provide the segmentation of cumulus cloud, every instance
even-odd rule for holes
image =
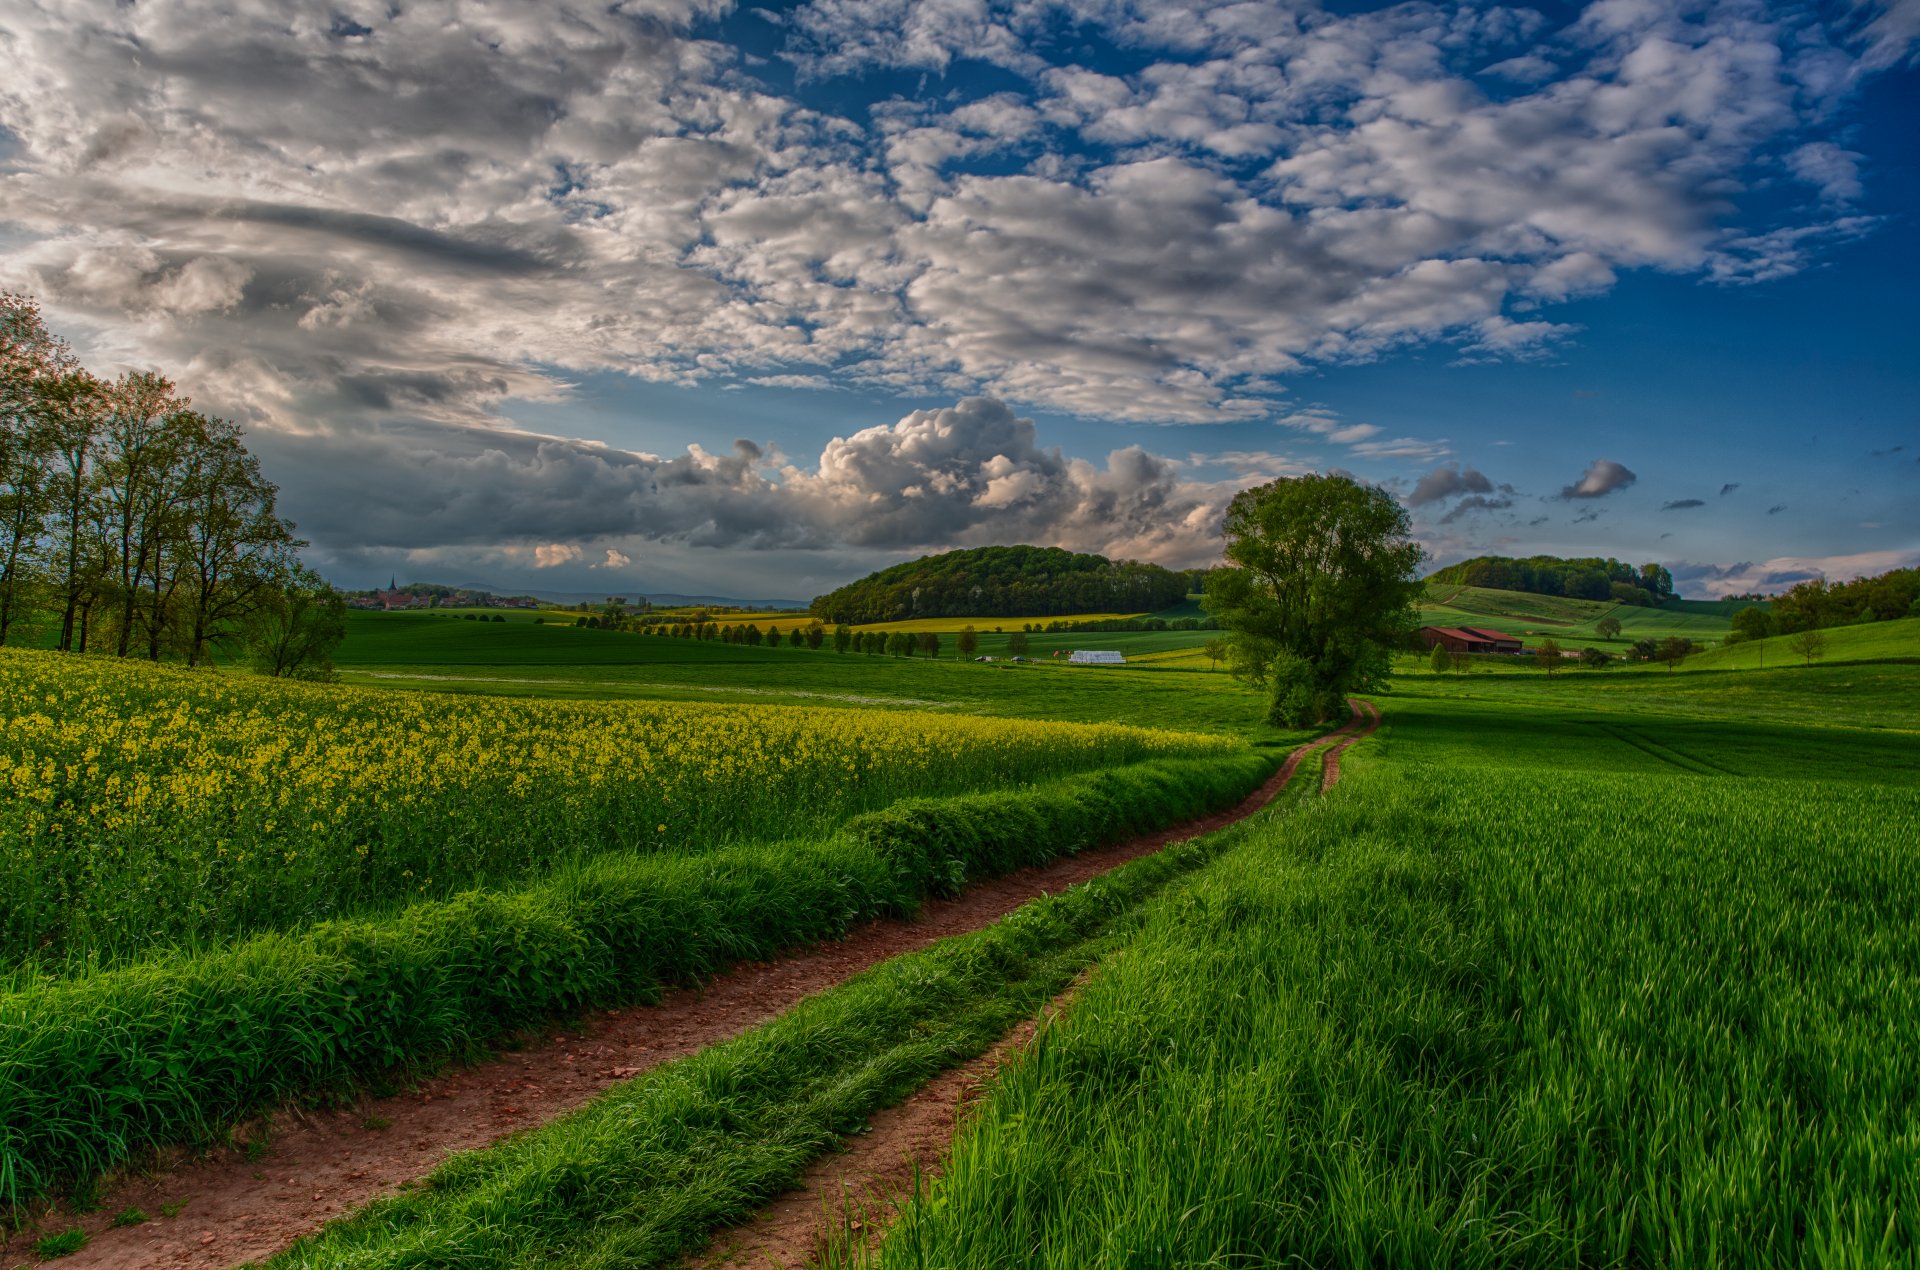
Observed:
[[[1759,562],[1745,561],[1724,565],[1682,561],[1669,566],[1678,587],[1701,591],[1712,597],[1752,593],[1778,593],[1800,582],[1818,579],[1839,582],[1880,574],[1895,569],[1920,567],[1920,549],[1899,549],[1812,557],[1782,556]]]
[[[1449,464],[1434,469],[1421,478],[1407,500],[1410,506],[1419,507],[1464,493],[1489,494],[1493,492],[1493,484],[1485,475],[1473,467]]]
[[[787,462],[769,448],[742,439],[722,453],[693,444],[684,455],[665,457],[558,438],[483,429],[390,430],[351,438],[262,437],[277,470],[286,472],[282,503],[316,544],[337,555],[531,543],[534,565],[546,569],[584,559],[583,542],[607,552],[602,567],[626,567],[633,542],[670,542],[690,547],[829,552],[896,552],[1024,540],[1179,565],[1200,564],[1217,554],[1219,526],[1227,501],[1254,477],[1208,482],[1186,478],[1183,463],[1134,446],[1115,450],[1101,466],[1040,444],[1034,424],[995,399],[973,398],[832,438],[809,467]]]
[[[602,563],[598,567],[613,569],[623,569],[631,565],[633,557],[613,548],[606,548]]]
[[[1566,500],[1599,498],[1634,484],[1638,478],[1635,473],[1616,461],[1605,459],[1594,459],[1578,481],[1562,488],[1559,498]]]
[[[1135,0],[814,0],[782,12],[782,50],[799,79],[766,73],[727,42],[730,0],[472,5],[183,0],[165,7],[22,0],[9,10],[0,281],[40,293],[53,314],[123,361],[177,367],[198,399],[261,426],[294,432],[349,418],[489,425],[509,399],[560,400],[586,372],[788,388],[851,387],[948,399],[972,392],[1079,414],[1166,424],[1270,418],[1285,375],[1440,340],[1469,360],[1530,357],[1575,334],[1541,307],[1608,289],[1623,271],[1651,268],[1744,283],[1784,276],[1880,223],[1843,210],[1860,192],[1859,160],[1832,136],[1838,95],[1908,56],[1914,31],[1908,0],[1823,25],[1810,10],[1605,3],[1558,25],[1528,11],[1413,3],[1353,14],[1285,0],[1178,6]],[[999,67],[990,89],[955,80],[920,100],[858,102],[847,86],[878,67],[938,74],[967,59]],[[1437,459],[1446,448],[1346,424],[1314,434],[1368,457]],[[1814,203],[1759,220],[1740,207],[1740,188],[1785,171]],[[1063,24],[1129,52],[1116,74],[1083,66]]]
[[[1662,511],[1689,510],[1705,506],[1704,500],[1696,498],[1675,500],[1664,503],[1661,508]]]

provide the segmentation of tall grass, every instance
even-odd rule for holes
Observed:
[[[669,1266],[705,1245],[713,1228],[742,1220],[797,1181],[805,1165],[932,1076],[979,1053],[1126,936],[1140,901],[1213,860],[1245,836],[1236,828],[1141,858],[1083,886],[1028,904],[992,927],[897,958],[813,998],[759,1029],[620,1086],[572,1117],[447,1164],[416,1192],[378,1203],[272,1260],[273,1267],[355,1268],[441,1265],[619,1267]]]
[[[541,875],[562,862],[612,850],[684,852],[825,833],[850,816],[907,797],[950,793],[1152,759],[1231,753],[1234,742],[1154,730],[921,714],[760,706],[688,706],[460,699],[279,682],[7,649],[0,657],[0,889],[0,966],[114,962],[184,942],[202,945]]]
[[[1000,1080],[939,1183],[905,1215],[872,1259],[888,1267],[1198,1265],[1913,1265],[1920,1246],[1920,791],[1674,774],[1625,777],[1412,764],[1398,741],[1391,761],[1360,762],[1332,797],[1262,831],[1264,839],[1152,905],[1146,927]]]
[[[663,985],[696,980],[737,960],[767,957],[804,941],[837,936],[865,917],[912,910],[934,885],[1071,852],[1135,829],[1168,824],[1236,803],[1272,771],[1272,759],[1245,751],[1222,759],[1169,761],[1071,777],[1019,792],[914,806],[913,832],[878,833],[885,819],[817,843],[732,847],[701,855],[623,854],[601,857],[514,892],[470,892],[382,918],[329,922],[298,933],[273,933],[204,954],[180,953],[125,967],[49,981],[0,995],[0,1199],[20,1198],[112,1167],[149,1147],[196,1139],[280,1100],[386,1079],[466,1052],[519,1026],[587,1007],[650,999]]]

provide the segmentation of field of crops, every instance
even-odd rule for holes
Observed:
[[[145,1148],[191,1140],[288,1097],[317,1097],[444,1061],[512,1030],[597,1004],[622,1004],[918,904],[967,882],[1231,805],[1262,781],[1274,760],[1220,736],[957,715],[772,706],[537,701],[364,690],[5,649],[0,652],[0,775],[11,795],[0,814],[0,929],[11,987],[0,993],[0,1198],[32,1196],[63,1178],[75,1184]]]
[[[10,795],[0,813],[0,944],[14,961],[114,960],[158,948],[276,929],[541,873],[564,861],[606,851],[705,851],[733,842],[816,836],[856,813],[911,795],[952,793],[1121,764],[1217,751],[1224,742],[1149,730],[918,714],[748,706],[520,702],[318,687],[11,651],[0,654],[0,780]]]

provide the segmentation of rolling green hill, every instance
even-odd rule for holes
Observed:
[[[1827,647],[1819,662],[1827,663],[1893,660],[1920,660],[1920,617],[1832,628],[1824,631]],[[1722,646],[1688,659],[1682,668],[1690,670],[1731,670],[1804,664],[1804,658],[1787,647],[1793,636],[1777,636]]]
[[[1420,622],[1427,625],[1473,625],[1533,639],[1552,638],[1564,648],[1596,647],[1618,654],[1637,639],[1677,636],[1703,643],[1719,643],[1729,632],[1731,616],[1744,602],[1671,601],[1658,608],[1440,583],[1430,583],[1419,605]],[[1620,622],[1622,631],[1615,640],[1602,639],[1594,626],[1609,615]]]

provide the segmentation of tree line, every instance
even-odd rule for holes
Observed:
[[[324,672],[330,651],[344,635],[344,604],[330,586],[300,563],[294,525],[276,512],[277,488],[265,478],[234,423],[196,410],[164,375],[141,371],[104,379],[82,367],[66,342],[47,329],[37,303],[25,296],[0,292],[0,643],[51,639],[58,650],[204,662],[218,645],[239,644],[267,674]]]
[[[702,619],[614,625],[598,617],[583,616],[575,619],[575,626],[596,629],[622,630],[659,637],[714,641],[748,647],[785,647],[817,650],[830,645],[835,652],[912,658],[917,655],[938,658],[946,646],[939,632],[858,630],[843,622],[830,628],[816,620],[793,625],[785,631],[772,622],[764,632],[753,622],[729,624]],[[974,656],[979,646],[979,633],[970,625],[956,634],[954,649],[963,658]],[[1030,647],[1028,632],[1024,629],[1006,635],[1006,651],[1011,656],[1025,655]]]
[[[1654,608],[1675,596],[1672,575],[1661,565],[1650,563],[1635,568],[1612,558],[1562,558],[1551,556],[1516,558],[1485,555],[1442,568],[1427,577],[1429,582],[1525,592],[1555,597],[1612,601]]]
[[[1139,561],[1113,561],[1099,555],[1069,552],[1064,549],[1019,545],[957,550],[892,566],[812,600],[810,613],[823,622],[859,624],[936,617],[1050,616],[1082,613],[1161,610],[1181,603],[1204,575],[1204,571],[1177,572]]]
[[[1818,579],[1801,582],[1773,599],[1769,607],[1745,607],[1734,614],[1729,642],[1763,638],[1778,634],[1794,635],[1834,627],[1920,616],[1920,569],[1908,568],[1837,584]]]

